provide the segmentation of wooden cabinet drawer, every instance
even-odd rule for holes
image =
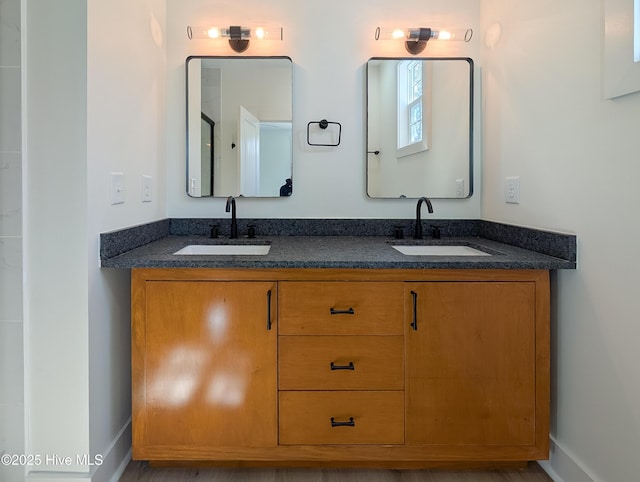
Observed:
[[[278,343],[279,389],[284,390],[399,390],[404,389],[403,336],[359,336],[280,336]]]
[[[280,391],[279,396],[279,445],[302,444],[404,444],[404,391],[358,391],[354,392],[336,391]]]
[[[279,334],[403,334],[403,284],[395,282],[280,282],[278,291],[279,301]]]

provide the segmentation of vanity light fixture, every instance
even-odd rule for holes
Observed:
[[[217,39],[228,38],[229,46],[236,52],[241,53],[247,50],[249,45],[250,39],[263,40],[283,40],[283,27],[266,27],[258,26],[254,27],[236,26],[229,26],[221,27],[209,26],[205,27],[197,26],[187,26],[187,35],[189,39]]]
[[[469,42],[473,35],[473,29],[436,30],[432,28],[424,27],[398,28],[385,28],[377,27],[375,33],[375,40],[404,40],[406,50],[413,55],[421,53],[425,48],[429,40],[444,40]]]

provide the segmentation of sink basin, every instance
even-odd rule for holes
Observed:
[[[175,255],[264,255],[268,254],[271,246],[269,245],[243,245],[239,244],[237,245],[189,245],[173,253]]]
[[[392,247],[401,253],[406,255],[417,256],[490,256],[492,255],[469,246],[459,245],[392,245]]]

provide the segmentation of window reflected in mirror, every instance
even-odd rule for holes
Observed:
[[[367,64],[367,193],[372,198],[417,198],[423,196],[434,198],[462,198],[470,196],[473,190],[473,61],[468,58],[371,58]]]

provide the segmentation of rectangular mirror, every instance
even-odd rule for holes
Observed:
[[[431,198],[466,198],[473,194],[473,61],[469,58],[415,58],[371,58],[367,64],[367,195],[374,198],[417,198],[425,195]]]
[[[292,192],[293,141],[292,136],[292,60],[288,57],[219,57],[193,56],[186,60],[187,80],[187,194],[192,197],[226,197],[230,196],[259,197],[289,196]]]

